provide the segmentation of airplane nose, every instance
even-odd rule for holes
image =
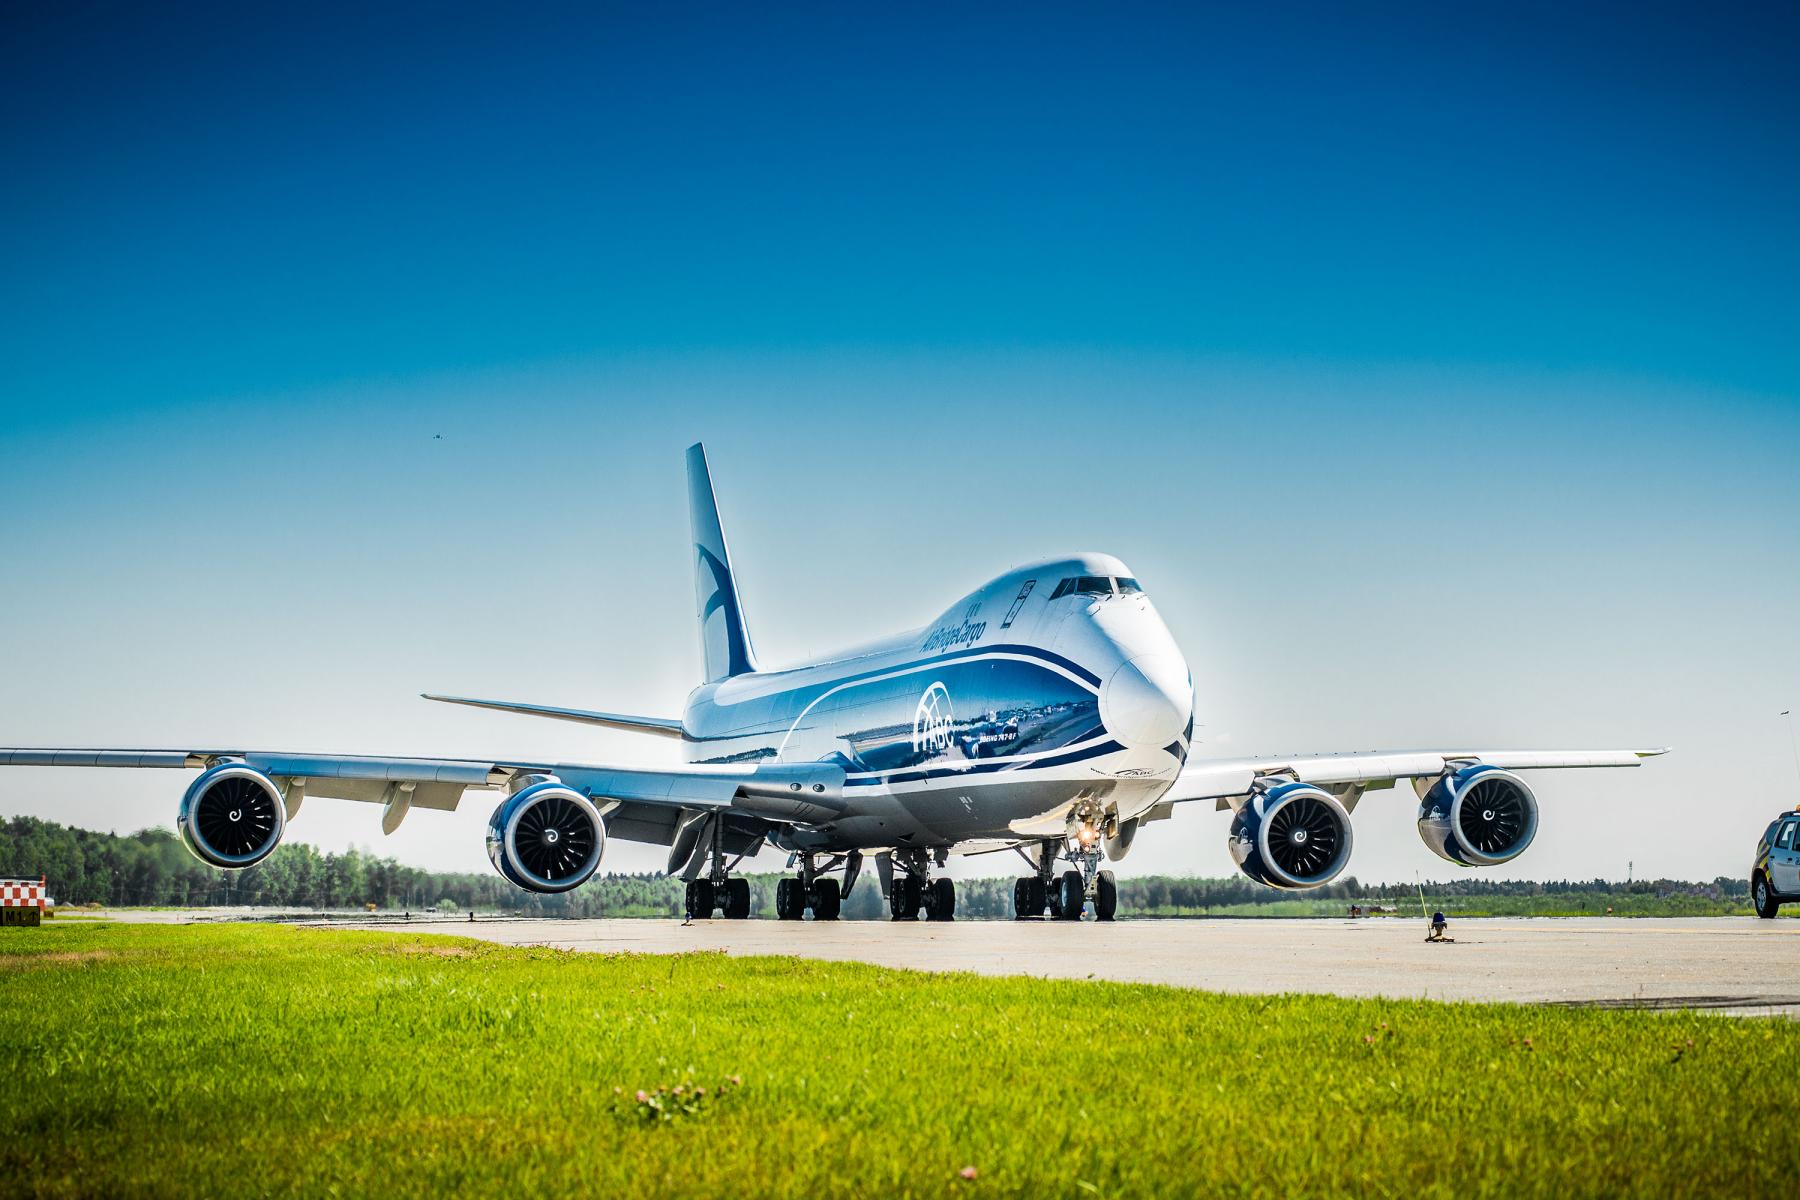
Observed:
[[[1099,713],[1110,736],[1127,747],[1162,747],[1174,742],[1186,726],[1192,712],[1192,692],[1187,669],[1179,655],[1145,653],[1124,663],[1114,671],[1100,692]]]

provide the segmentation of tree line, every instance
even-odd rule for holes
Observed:
[[[259,865],[237,872],[219,871],[196,860],[169,830],[155,827],[124,836],[80,829],[27,816],[0,822],[0,875],[46,878],[49,893],[61,905],[150,906],[254,905],[306,909],[377,909],[385,912],[470,911],[570,917],[683,915],[684,891],[682,880],[658,874],[601,874],[571,893],[549,896],[522,891],[493,873],[433,873],[357,850],[326,854],[307,844],[285,843]],[[1454,912],[1612,911],[1623,913],[1735,911],[1747,903],[1748,880],[1720,877],[1707,884],[1678,881],[1506,881],[1473,875],[1422,885],[1432,905]],[[1146,916],[1268,915],[1323,915],[1356,904],[1417,905],[1419,884],[1364,884],[1350,876],[1306,893],[1279,892],[1240,876],[1221,878],[1148,876],[1119,879],[1121,913]],[[1012,877],[957,881],[958,915],[971,918],[1006,919],[1012,917]],[[847,919],[883,919],[887,914],[871,864],[845,901],[842,914]],[[777,874],[750,875],[753,914],[772,917]]]

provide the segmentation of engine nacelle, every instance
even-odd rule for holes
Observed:
[[[1443,859],[1464,866],[1489,866],[1508,862],[1524,851],[1533,840],[1538,824],[1538,806],[1532,791],[1519,776],[1498,767],[1477,763],[1461,767],[1442,776],[1422,795],[1417,828],[1426,846]]]
[[[1124,859],[1132,846],[1140,826],[1139,817],[1121,821],[1115,817],[1103,827],[1104,849],[1107,859],[1116,862]]]
[[[216,868],[241,869],[255,865],[274,851],[285,832],[285,808],[279,789],[267,775],[240,761],[225,761],[203,772],[184,793],[178,813],[177,828],[184,845],[200,860]]]
[[[600,864],[606,837],[603,820],[591,801],[553,776],[536,776],[533,781],[503,801],[491,816],[487,834],[488,857],[503,876],[520,888],[541,893],[559,893],[571,890],[588,880]]]
[[[1229,850],[1241,870],[1252,879],[1269,886],[1286,889],[1302,889],[1322,886],[1336,877],[1347,865],[1354,842],[1349,815],[1339,800],[1316,786],[1290,781],[1256,793],[1238,809],[1231,828]]]

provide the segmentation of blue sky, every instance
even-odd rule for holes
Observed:
[[[759,650],[777,662],[925,620],[958,592],[1016,561],[1079,548],[1118,552],[1147,583],[1191,659],[1213,748],[1229,753],[1442,743],[1674,743],[1680,753],[1639,773],[1545,778],[1545,827],[1518,874],[1739,873],[1768,814],[1800,797],[1779,710],[1799,704],[1800,170],[1792,8],[1388,8],[1375,18],[1323,6],[1257,14],[1146,8],[624,8],[259,10],[26,5],[0,16],[0,557],[0,743],[239,743],[360,751],[634,758],[666,747],[415,701],[428,688],[669,713],[696,676],[679,452],[697,437],[710,443]],[[0,809],[126,829],[173,815],[174,777],[17,772],[0,779]],[[371,812],[321,802],[293,831],[328,846],[357,841],[433,866],[478,866],[484,804],[382,840]],[[1356,874],[1383,879],[1436,870],[1399,799],[1361,809]],[[1200,812],[1153,830],[1127,866],[1224,873],[1223,820]]]

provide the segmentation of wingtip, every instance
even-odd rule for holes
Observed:
[[[1671,752],[1672,747],[1662,747],[1654,749],[1635,751],[1639,758],[1648,758],[1662,756]]]

